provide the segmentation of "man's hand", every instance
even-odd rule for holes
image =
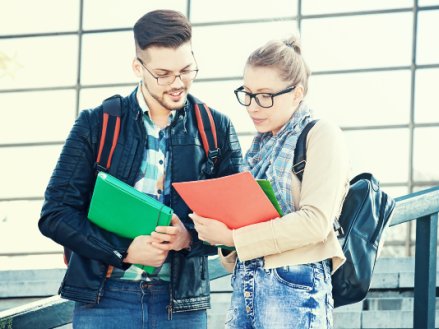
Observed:
[[[126,258],[123,261],[127,263],[135,264],[150,265],[148,266],[158,267],[162,265],[166,259],[168,251],[154,247],[152,244],[153,239],[149,236],[143,235],[145,236],[139,236],[134,239],[130,245],[128,249]]]
[[[178,251],[185,248],[189,248],[191,241],[191,237],[184,225],[181,221],[176,214],[173,214],[171,221],[171,226],[157,226],[154,232],[150,233],[153,240],[152,245],[157,248],[165,251],[174,250]]]
[[[204,241],[212,245],[217,245],[234,246],[233,235],[232,230],[228,228],[225,224],[217,220],[203,217],[202,217],[194,213],[188,216],[194,221],[196,231],[198,232],[198,236],[200,240]]]

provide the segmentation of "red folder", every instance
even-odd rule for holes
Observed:
[[[192,211],[201,216],[218,220],[226,224],[229,228],[234,229],[253,224],[273,219],[279,217],[278,212],[263,191],[249,171],[213,179],[185,182],[171,184],[183,199]]]

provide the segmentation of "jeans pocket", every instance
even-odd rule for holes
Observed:
[[[273,270],[274,276],[279,282],[292,288],[306,291],[310,291],[314,288],[315,282],[315,273],[314,269],[311,265],[305,264],[300,265],[286,266],[277,268]]]

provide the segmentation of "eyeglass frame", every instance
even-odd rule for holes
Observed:
[[[182,79],[181,75],[185,73],[176,74],[178,75],[170,74],[162,76],[156,76],[150,71],[139,57],[137,57],[135,58],[139,61],[143,68],[145,68],[148,73],[157,81],[157,85],[162,86],[167,86],[173,84],[177,78],[177,77],[180,78],[181,81],[185,81],[185,80]],[[160,84],[159,81],[160,78],[165,78],[170,77],[172,76],[175,78],[172,80],[173,81],[166,84]],[[195,76],[191,79],[186,81],[193,81],[196,77],[198,73],[199,69],[197,68],[188,72],[195,72]],[[195,58],[194,59],[196,66],[197,64]]]
[[[235,95],[239,103],[244,106],[250,106],[252,99],[254,98],[257,104],[263,108],[270,108],[274,106],[274,97],[288,93],[294,90],[295,90],[296,86],[295,84],[295,86],[291,86],[284,89],[276,93],[269,93],[265,92],[255,93],[251,93],[244,90],[244,86],[242,86],[234,90]],[[267,107],[268,106],[265,106],[261,105],[257,97],[259,95],[267,95],[271,97],[271,105]],[[239,96],[238,95],[239,92],[243,92],[250,97],[250,100],[248,104],[243,104],[240,100]]]

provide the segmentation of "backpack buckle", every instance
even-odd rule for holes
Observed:
[[[304,159],[297,163],[292,166],[292,169],[293,173],[297,175],[298,174],[304,171],[305,166],[307,161]],[[296,172],[295,167],[298,167],[298,169]]]
[[[108,168],[107,168],[103,166],[98,163],[96,163],[95,166],[96,173],[102,172],[106,173],[108,172]]]
[[[334,231],[336,232],[337,237],[341,237],[344,236],[345,233],[342,226],[340,224],[338,220],[339,219],[335,219],[334,223],[333,224]]]
[[[205,173],[208,175],[212,175],[214,171],[216,161],[221,155],[221,151],[218,147],[217,149],[211,150],[208,151],[207,161],[205,169]]]

